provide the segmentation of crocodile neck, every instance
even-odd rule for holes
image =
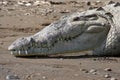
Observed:
[[[96,55],[114,55],[120,52],[119,48],[120,46],[120,42],[119,37],[120,39],[119,34],[120,34],[119,31],[119,23],[117,22],[120,22],[120,20],[118,12],[120,12],[120,7],[118,8],[112,6],[114,5],[109,5],[103,8],[107,11],[105,12],[109,12],[113,15],[112,19],[111,16],[108,20],[111,26],[108,34],[106,38],[102,44],[101,43],[101,47],[100,45],[99,47],[95,49],[93,53]],[[119,21],[118,19],[119,17]]]

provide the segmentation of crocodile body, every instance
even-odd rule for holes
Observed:
[[[61,19],[52,23],[48,26],[47,25],[44,29],[37,33],[31,36],[27,37],[20,38],[15,41],[9,46],[8,50],[10,50],[13,55],[18,56],[43,55],[47,55],[64,53],[77,52],[83,51],[92,50],[94,55],[120,55],[120,3],[115,3],[111,2],[107,5],[96,9],[89,10],[82,12],[73,13],[73,14],[62,17]]]

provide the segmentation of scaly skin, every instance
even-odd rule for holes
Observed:
[[[106,5],[105,7],[96,9],[88,10],[80,13],[76,13],[66,16],[63,17],[59,20],[50,24],[50,25],[45,27],[44,29],[37,33],[31,36],[18,39],[11,44],[8,49],[9,50],[11,51],[11,55],[12,54],[15,56],[19,56],[44,55],[58,54],[63,53],[78,52],[82,51],[93,50],[94,55],[116,55],[119,50],[119,46],[117,45],[119,41],[118,40],[119,32],[116,31],[119,30],[120,16],[118,16],[120,13],[120,8],[118,2],[117,5],[114,3],[112,4]],[[119,21],[118,19],[119,17]],[[115,46],[115,50],[114,48]]]

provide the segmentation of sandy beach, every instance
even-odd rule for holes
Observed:
[[[22,0],[0,0],[0,80],[120,80],[120,57],[110,57],[104,58],[106,57],[101,57],[87,56],[92,53],[90,52],[84,52],[68,54],[57,55],[46,57],[48,56],[34,57],[29,57],[25,58],[15,57],[12,55],[10,53],[7,49],[10,44],[15,40],[20,37],[32,35],[44,28],[44,27],[57,20],[62,16],[64,15],[71,14],[75,12],[81,12],[88,9],[90,7],[98,7],[103,6],[109,2],[109,0],[58,0],[47,0],[45,1],[37,0],[41,2],[39,5],[36,0],[24,0],[25,6],[19,2],[24,1]],[[115,2],[119,1],[120,2],[119,0],[114,0]],[[35,3],[36,1],[36,4],[32,4]]]

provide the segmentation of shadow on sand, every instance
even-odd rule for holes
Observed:
[[[61,59],[59,58],[66,59],[79,59],[88,58],[92,58],[105,59],[109,59],[114,57],[115,58],[120,58],[120,55],[113,55],[115,56],[111,55],[109,55],[105,56],[107,55],[102,56],[92,55],[82,55],[72,56],[74,55],[70,56],[58,55],[52,55],[48,56],[22,56],[20,57],[20,56],[16,58],[21,58],[36,59]]]

